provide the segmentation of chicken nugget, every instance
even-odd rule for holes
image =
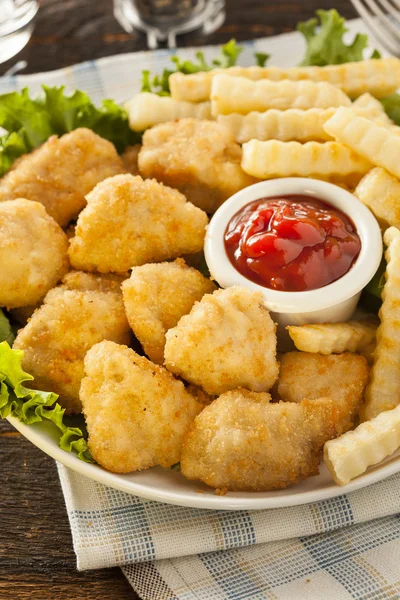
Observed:
[[[324,443],[340,434],[342,430],[347,430],[351,425],[343,402],[336,399],[322,398],[311,401],[305,399],[298,403],[284,402],[270,403],[270,394],[237,389],[222,395],[196,417],[183,441],[181,460],[181,473],[189,479],[200,479],[212,487],[238,491],[266,491],[286,487],[312,475],[317,474]]]
[[[139,153],[141,148],[141,144],[135,144],[137,145],[127,147],[121,156],[122,161],[125,168],[129,173],[135,176],[139,175],[138,160]]]
[[[87,197],[88,206],[79,215],[75,235],[70,242],[69,254],[71,263],[75,268],[87,271],[111,272],[122,273],[134,266],[142,265],[149,262],[158,262],[176,257],[183,253],[195,253],[202,249],[208,217],[205,213],[188,202],[182,194],[153,180],[147,180],[127,174],[115,176],[99,183]]]
[[[228,128],[216,122],[188,118],[161,124],[148,129],[143,135],[143,145],[139,154],[139,170],[143,177],[152,177],[181,191],[190,202],[209,213],[213,213],[225,200],[238,191],[258,181],[245,173],[241,167],[242,151],[233,134]]]
[[[300,402],[305,398],[312,400],[322,397],[328,397],[343,400],[347,403],[351,419],[358,415],[363,398],[363,393],[369,378],[369,368],[366,358],[357,354],[347,353],[335,355],[321,355],[316,353],[298,352],[289,352],[281,356],[280,372],[277,389],[278,397],[285,401],[294,402]]]
[[[177,380],[163,368],[154,364],[144,357],[138,355],[132,349],[107,341],[95,345],[85,356],[85,377],[82,382],[80,393],[89,436],[88,442],[90,451],[95,460],[109,471],[123,473],[145,469],[158,465],[168,468],[179,461],[181,451],[182,439],[189,426],[202,407],[185,389],[183,383]]]
[[[215,284],[195,269],[187,266],[184,260],[179,258],[171,263],[148,264],[133,268],[130,279],[124,282],[122,287],[125,309],[131,328],[142,345],[145,352],[152,361],[162,365],[164,358],[165,334],[167,330],[175,326],[183,315],[189,313],[194,303],[199,300],[207,293],[212,293],[216,288]]]
[[[62,280],[62,283],[65,289],[83,291],[89,291],[112,292],[121,293],[121,285],[124,280],[129,278],[129,273],[121,274],[107,274],[99,275],[74,270],[67,273]]]
[[[67,271],[69,263],[67,254],[68,242],[66,235],[59,226],[47,213],[42,204],[24,199],[9,200],[0,203],[0,305],[9,308],[25,307],[29,305],[35,305],[42,300],[48,290],[55,286]]]
[[[33,386],[37,389],[54,392],[60,395],[60,404],[66,408],[68,413],[77,413],[81,411],[81,403],[79,397],[80,384],[84,374],[83,360],[86,353],[93,345],[105,339],[121,343],[129,343],[131,338],[129,325],[126,318],[120,290],[118,285],[107,290],[107,283],[99,283],[98,278],[84,273],[87,289],[71,289],[71,282],[53,289],[48,292],[41,307],[35,311],[25,328],[20,330],[14,343],[14,348],[24,350],[23,368],[34,376]],[[87,283],[90,277],[94,278],[92,284]]]
[[[262,293],[236,286],[205,295],[200,302],[196,303],[189,314],[182,317],[177,326],[166,332],[165,365],[170,371],[201,387],[210,395],[218,395],[237,387],[241,387],[260,392],[270,390],[278,375],[278,364],[276,360],[276,328],[267,310],[262,303]]]
[[[50,215],[64,228],[79,213],[86,204],[84,196],[99,182],[108,177],[125,171],[122,161],[112,143],[102,138],[89,129],[81,128],[59,137],[54,136],[33,152],[22,157],[14,164],[12,169],[0,180],[0,201],[9,200],[21,197],[42,203]]]

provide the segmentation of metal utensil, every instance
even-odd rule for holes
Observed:
[[[400,57],[400,4],[399,0],[351,0],[354,7],[377,40],[382,44],[382,46],[392,54]]]

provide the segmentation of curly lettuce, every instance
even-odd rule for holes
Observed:
[[[0,177],[12,166],[16,158],[35,149],[46,141],[53,134],[62,135],[80,127],[87,127],[114,144],[118,152],[122,152],[127,146],[140,142],[140,136],[129,128],[128,116],[125,110],[112,100],[104,100],[99,107],[95,106],[86,93],[78,90],[70,94],[66,94],[64,86],[56,87],[50,87],[43,85],[43,94],[36,98],[31,98],[28,89],[24,88],[21,92],[13,92],[0,95],[0,126],[8,132],[0,138]]]
[[[11,347],[15,337],[10,323],[8,319],[4,313],[2,309],[0,309],[0,342],[6,341]]]
[[[386,112],[390,118],[395,124],[400,125],[400,96],[397,92],[385,98],[381,98],[380,100]]]
[[[345,25],[346,21],[334,8],[330,10],[316,10],[317,17],[312,18],[297,25],[297,29],[302,33],[306,41],[306,50],[304,58],[300,64],[303,66],[323,66],[363,60],[363,55],[364,51],[368,46],[368,36],[364,34],[357,34],[351,44],[345,44],[344,39],[344,35],[348,31]],[[374,50],[369,58],[380,58],[381,56],[378,50]]]
[[[5,418],[11,415],[18,418],[22,422],[28,425],[46,420],[52,422],[59,434],[59,447],[68,452],[72,451],[77,453],[78,458],[86,462],[94,462],[89,452],[86,440],[81,429],[77,427],[68,427],[64,422],[64,415],[65,409],[57,402],[58,396],[54,393],[35,390],[24,386],[25,382],[32,381],[33,377],[24,371],[22,367],[23,351],[11,349],[6,340],[0,343],[0,417]]]

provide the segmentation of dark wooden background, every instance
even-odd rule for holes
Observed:
[[[135,600],[136,596],[118,568],[114,569],[77,573],[68,521],[54,461],[28,442],[5,421],[0,423],[0,600]],[[16,58],[0,66],[0,76],[17,61],[23,59],[29,63],[25,73],[50,70],[86,60],[119,53],[145,49],[145,39],[142,34],[130,35],[125,33],[114,19],[112,9],[112,0],[42,0],[34,34],[28,45]],[[183,46],[225,42],[234,37],[239,40],[276,34],[294,29],[297,22],[311,17],[316,8],[329,8],[333,5],[348,18],[355,16],[351,4],[345,1],[307,0],[300,2],[285,0],[274,3],[263,0],[227,0],[227,19],[222,28],[207,39],[198,35],[186,35],[180,41]]]

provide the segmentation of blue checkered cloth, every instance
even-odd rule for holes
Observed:
[[[177,507],[145,500],[104,486],[58,465],[60,478],[72,531],[74,546],[80,570],[120,565],[135,590],[143,600],[261,600],[340,600],[348,599],[371,600],[400,598],[400,490],[400,474],[358,491],[320,502],[301,506],[260,511],[215,511]]]
[[[148,501],[106,487],[58,465],[60,478],[69,517],[78,566],[80,570],[120,566],[133,587],[143,600],[333,600],[356,599],[363,600],[400,599],[400,523],[397,514],[400,510],[400,474],[364,489],[329,500],[303,506],[251,512],[212,511],[177,507]],[[159,72],[167,65],[170,52],[164,50],[121,55],[77,65],[54,72],[0,78],[0,94],[29,86],[32,92],[39,92],[41,84],[64,85],[71,90],[78,88],[87,92],[95,102],[107,97],[123,102],[137,92],[142,68]],[[301,37],[295,33],[245,43],[241,64],[252,64],[254,50],[271,54],[271,64],[290,67],[303,52]],[[352,32],[366,32],[358,20],[349,25]],[[192,58],[194,50],[179,50],[181,58]],[[203,49],[207,58],[215,57],[215,48],[209,47]]]

